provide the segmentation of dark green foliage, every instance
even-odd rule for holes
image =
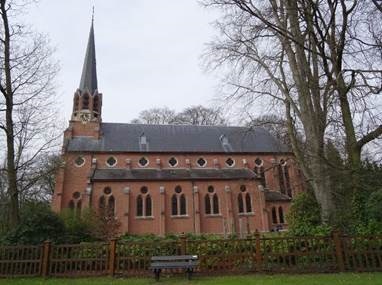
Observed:
[[[326,235],[330,233],[330,226],[322,225],[320,215],[320,209],[318,204],[316,200],[313,195],[309,192],[305,192],[300,194],[294,198],[287,216],[288,225],[290,234],[299,236],[310,235]]]
[[[81,215],[76,214],[76,212],[70,209],[65,209],[60,213],[60,217],[65,225],[65,243],[69,243],[74,244],[84,242],[88,242],[97,240],[92,235],[92,229],[94,225],[93,212],[89,209],[84,209]]]
[[[367,218],[366,222],[360,223],[354,227],[354,232],[357,234],[371,235],[372,234],[382,234],[382,188],[381,190],[372,192],[367,199],[365,205],[365,214]]]
[[[24,205],[21,214],[21,223],[15,228],[10,230],[6,235],[4,239],[5,243],[12,244],[40,244],[46,240],[50,240],[53,242],[62,242],[65,236],[65,225],[58,215],[51,211],[49,205],[39,202],[29,202]]]
[[[372,193],[371,194],[367,202],[366,206],[367,212],[368,210],[369,219],[372,219],[378,222],[381,222],[382,224],[382,189],[378,190],[380,191],[376,191]]]

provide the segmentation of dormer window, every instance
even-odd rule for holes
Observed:
[[[223,148],[225,152],[232,152],[232,147],[229,142],[228,137],[224,134],[220,136],[220,140]]]
[[[141,151],[147,151],[148,149],[148,142],[147,138],[143,132],[139,138],[139,147]]]
[[[144,167],[145,167],[149,164],[149,160],[147,158],[143,157],[141,158],[140,158],[138,162],[139,164],[139,166]]]
[[[106,163],[108,167],[112,167],[116,166],[117,162],[116,158],[112,157],[109,157],[106,162]]]
[[[207,163],[207,161],[203,158],[199,158],[197,161],[197,165],[200,167],[205,167]]]

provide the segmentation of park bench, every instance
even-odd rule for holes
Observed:
[[[194,255],[179,255],[175,256],[152,256],[151,261],[150,269],[154,272],[156,281],[157,280],[158,282],[162,269],[184,269],[186,273],[189,280],[191,279],[192,274],[194,270],[198,264],[198,256]]]

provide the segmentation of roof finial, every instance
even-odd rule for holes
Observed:
[[[92,11],[92,23],[94,23],[94,17],[95,11],[94,13],[95,9],[94,5],[93,4]]]

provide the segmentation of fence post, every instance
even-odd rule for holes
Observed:
[[[256,245],[255,249],[256,257],[256,265],[257,271],[262,271],[262,260],[261,247],[260,234],[257,229],[255,233],[255,239]]]
[[[41,276],[45,278],[49,276],[49,268],[50,258],[51,246],[51,242],[49,241],[44,241],[42,251],[42,257],[41,272]]]
[[[345,271],[343,255],[342,243],[341,238],[341,232],[338,230],[334,230],[332,235],[335,248],[336,257],[337,261],[338,270],[341,272]]]
[[[117,239],[114,238],[110,240],[109,247],[109,274],[110,276],[114,276],[115,272],[116,258],[116,251]]]
[[[181,255],[186,255],[187,253],[187,238],[185,234],[181,234],[180,237],[180,243],[181,249],[180,247],[181,253]]]

